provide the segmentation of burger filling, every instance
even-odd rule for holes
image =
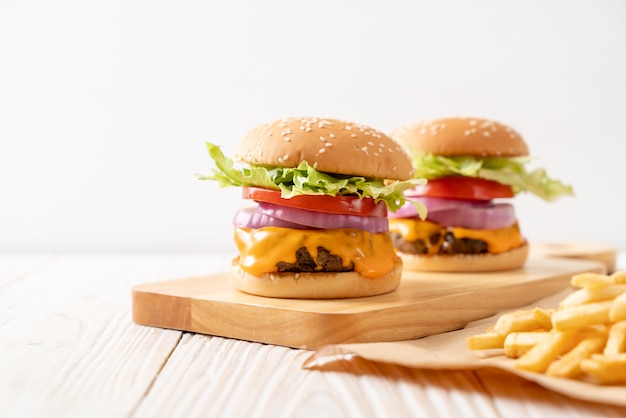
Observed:
[[[510,226],[496,229],[473,229],[457,227],[448,227],[432,222],[408,218],[403,219],[389,219],[390,233],[395,246],[399,251],[412,254],[426,255],[487,254],[498,254],[524,245],[525,241],[521,234],[517,222]]]
[[[354,271],[365,277],[374,278],[383,276],[393,269],[397,258],[389,232],[373,233],[368,231],[352,228],[324,229],[312,229],[308,230],[270,226],[255,229],[251,228],[235,227],[234,238],[240,254],[238,261],[240,268],[249,273],[257,276],[268,273],[327,272],[341,272]]]
[[[278,272],[345,272],[354,270],[354,263],[350,262],[346,267],[340,256],[333,254],[326,248],[321,246],[317,248],[317,257],[314,258],[304,245],[296,250],[296,261],[292,263],[281,261],[276,264]]]

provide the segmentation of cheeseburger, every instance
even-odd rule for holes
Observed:
[[[403,261],[396,255],[390,235],[387,214],[400,208],[405,202],[404,191],[426,182],[414,178],[411,160],[402,147],[385,134],[366,126],[334,119],[308,118],[285,118],[253,128],[241,140],[236,147],[233,160],[224,156],[219,147],[207,142],[209,153],[215,164],[212,175],[197,177],[218,181],[221,185],[242,187],[242,196],[252,204],[237,211],[233,218],[234,238],[239,254],[233,261],[229,271],[230,280],[236,289],[254,295],[288,298],[344,298],[376,295],[390,292],[399,285]],[[424,207],[419,205],[416,210],[424,217]]]
[[[528,172],[525,167],[528,160],[529,150],[521,135],[510,127],[494,121],[476,118],[446,118],[404,125],[389,135],[406,148],[412,157],[416,176],[428,179],[428,184],[419,185],[405,193],[408,200],[423,203],[428,208],[428,219],[420,219],[412,205],[407,204],[395,213],[390,214],[390,231],[399,255],[403,258],[405,268],[413,270],[457,272],[508,270],[520,267],[525,263],[528,253],[528,244],[521,233],[514,209],[509,199],[521,192],[530,192],[548,201],[573,193],[571,187],[549,178],[543,168]]]

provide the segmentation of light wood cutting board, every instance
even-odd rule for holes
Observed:
[[[393,292],[383,295],[363,298],[324,300],[303,300],[268,298],[244,294],[232,288],[225,273],[143,284],[132,288],[133,320],[138,324],[299,348],[315,349],[328,344],[393,341],[407,340],[461,328],[469,322],[506,310],[529,304],[536,300],[568,287],[572,275],[588,271],[602,273],[606,271],[605,265],[599,261],[534,256],[529,258],[524,268],[512,271],[487,273],[420,273],[405,271],[400,286]]]

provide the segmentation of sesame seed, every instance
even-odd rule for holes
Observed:
[[[330,143],[326,143],[325,145],[326,147],[330,147],[334,144]]]
[[[285,129],[281,134],[281,136],[285,136],[291,134],[292,132],[292,130],[288,128],[289,129]]]
[[[368,154],[367,146],[366,148],[365,146],[360,149],[360,150],[366,154],[367,156]]]
[[[335,138],[335,135],[332,133],[327,134],[332,138]]]
[[[267,135],[267,137],[271,137],[273,134],[273,132],[268,132]]]
[[[325,140],[327,139],[323,136],[320,136],[319,139],[323,142],[327,141]]]
[[[317,169],[318,165],[318,162],[314,162],[313,167],[315,169]]]
[[[374,146],[374,143],[370,141],[368,141],[368,145],[370,146]]]
[[[393,166],[392,169],[393,172],[396,172],[397,171],[397,167],[395,166]]]
[[[381,155],[377,152],[374,152],[373,154],[374,156],[378,156]]]
[[[307,131],[305,132],[311,132],[311,130],[312,130],[310,126],[307,126],[305,130]]]
[[[356,138],[357,136],[357,134],[356,133],[352,133],[350,136],[352,137],[350,138]]]
[[[321,154],[326,152],[326,149],[324,148],[322,148],[317,151]]]
[[[345,129],[349,131],[352,130],[352,126],[348,125],[346,125]]]
[[[478,122],[475,120],[470,120],[469,124],[470,126],[474,126],[477,125]]]
[[[487,137],[491,137],[489,136],[491,135],[489,131],[483,131],[483,136]]]

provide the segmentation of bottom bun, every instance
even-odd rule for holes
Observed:
[[[420,271],[445,272],[480,272],[510,270],[519,268],[523,266],[528,256],[529,247],[526,242],[523,246],[498,254],[469,254],[447,255],[432,255],[428,256],[398,252],[404,263],[405,270]]]
[[[312,299],[350,298],[379,295],[390,292],[396,289],[400,282],[402,270],[402,259],[396,257],[393,268],[383,276],[376,278],[365,277],[356,272],[318,273],[305,272],[297,273],[267,273],[260,276],[253,275],[240,268],[238,264],[238,258],[234,259],[229,271],[229,278],[234,287],[242,292],[261,296],[283,298]]]

